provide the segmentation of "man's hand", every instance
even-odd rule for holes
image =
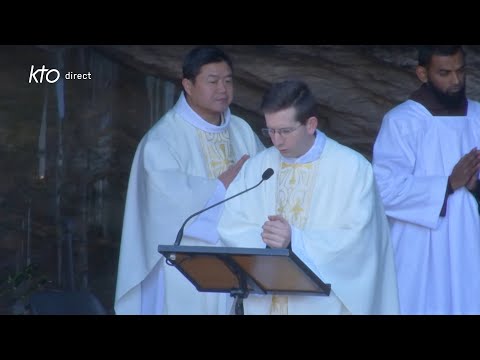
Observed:
[[[466,185],[466,186],[469,191],[473,192],[476,190],[478,177],[478,172],[476,172],[469,180]]]
[[[467,154],[462,157],[454,167],[450,176],[449,177],[450,184],[453,190],[455,190],[463,186],[469,187],[474,186],[475,181],[474,180],[480,169],[480,151],[475,147]]]
[[[236,176],[237,176],[243,165],[250,157],[250,156],[246,154],[241,157],[239,161],[229,167],[228,169],[218,176],[218,178],[224,185],[227,190],[229,186]]]
[[[272,248],[287,248],[291,241],[291,228],[289,222],[280,215],[274,215],[272,216],[268,216],[269,221],[266,221],[262,227],[263,231],[261,235],[263,240],[265,244]]]

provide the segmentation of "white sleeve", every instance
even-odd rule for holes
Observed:
[[[320,272],[315,264],[314,260],[309,256],[305,248],[305,245],[302,236],[302,230],[299,229],[292,225],[291,225],[291,248],[293,252],[297,256],[318,276],[321,277]]]
[[[217,227],[224,205],[221,204],[200,214],[191,224],[186,227],[184,235],[187,236],[199,239],[212,244],[216,244],[219,240],[219,236],[217,231]],[[217,186],[213,194],[205,206],[204,209],[221,201],[225,198],[226,189],[221,181],[217,179]]]
[[[375,143],[373,154],[373,168],[380,193],[387,215],[395,219],[434,229],[439,225],[440,213],[444,200],[448,177],[443,175],[431,176],[414,173],[417,160],[417,131],[411,130],[400,130],[401,118],[386,116],[383,122]],[[412,116],[408,114],[404,116]]]

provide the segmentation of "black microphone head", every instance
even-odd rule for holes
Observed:
[[[271,168],[267,168],[269,169],[266,169],[262,175],[262,180],[267,180],[274,174],[274,170]]]

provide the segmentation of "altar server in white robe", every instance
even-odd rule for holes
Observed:
[[[261,106],[266,122],[265,135],[270,137],[274,146],[248,160],[228,189],[227,196],[237,193],[257,183],[265,169],[272,168],[275,174],[256,188],[225,203],[225,207],[218,227],[221,238],[226,246],[253,248],[290,248],[324,282],[331,285],[330,296],[291,295],[266,295],[250,294],[244,301],[244,314],[395,314],[399,313],[397,286],[387,220],[377,192],[371,165],[361,154],[327,137],[317,129],[316,101],[308,86],[302,81],[288,80],[274,84],[264,95]]]
[[[142,139],[136,151],[131,170],[127,194],[119,261],[115,301],[115,314],[226,314],[231,306],[228,294],[199,292],[175,267],[166,265],[164,257],[158,252],[158,245],[172,245],[181,226],[188,216],[214,203],[224,199],[226,189],[250,155],[265,148],[247,123],[230,112],[229,107],[233,99],[232,62],[223,51],[215,47],[196,47],[188,53],[183,64],[183,91],[174,107],[163,116]],[[181,245],[216,246],[220,245],[216,228],[220,209],[213,208],[206,219],[194,218],[186,226]]]
[[[480,166],[480,103],[467,99],[465,92],[465,53],[461,46],[443,45],[439,46],[424,46],[419,49],[416,73],[422,84],[407,100],[389,111],[384,118],[374,146],[373,168],[391,227],[391,238],[393,242],[398,279],[401,313],[406,314],[480,314],[480,224],[477,200],[479,196],[478,173]]]

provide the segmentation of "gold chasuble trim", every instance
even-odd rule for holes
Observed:
[[[277,179],[277,193],[276,204],[277,214],[281,215],[292,225],[300,229],[304,228],[308,219],[311,203],[311,193],[315,185],[317,174],[318,162],[302,164],[294,164],[282,162]],[[273,295],[270,313],[272,315],[288,315],[288,296],[278,295]]]
[[[205,162],[204,161],[209,178],[216,178],[231,166],[234,162],[233,152],[231,148],[230,136],[228,130],[218,133],[210,133],[197,129],[197,133]]]

